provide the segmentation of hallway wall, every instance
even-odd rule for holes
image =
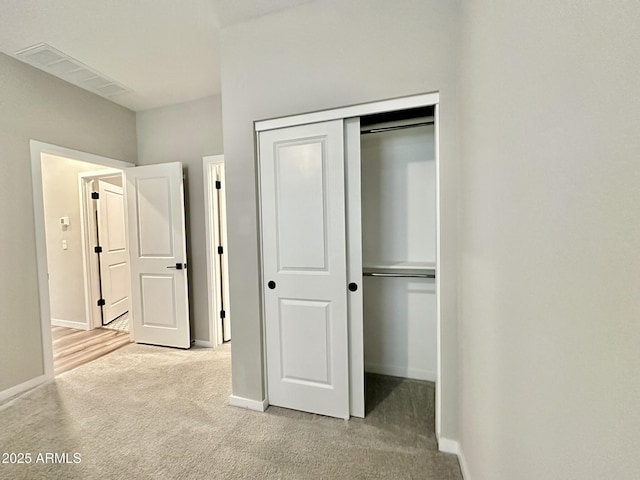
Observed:
[[[3,267],[0,277],[0,330],[4,333],[0,337],[0,392],[40,376],[44,373],[36,258],[35,234],[31,174],[30,139],[36,140],[135,163],[137,156],[135,118],[134,113],[94,94],[85,91],[0,53],[0,144],[2,148],[0,163],[3,173],[0,177],[0,246],[0,263]]]
[[[138,165],[181,161],[186,169],[185,192],[185,204],[187,220],[188,272],[192,339],[208,342],[212,341],[210,332],[207,281],[204,198],[203,156],[223,153],[221,96],[212,96],[190,102],[144,111],[137,113],[138,151]]]

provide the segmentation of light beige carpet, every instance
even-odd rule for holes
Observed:
[[[31,453],[31,463],[18,465],[0,463],[0,479],[235,479],[289,478],[294,479],[413,479],[455,480],[462,479],[456,456],[438,453],[433,432],[433,385],[424,382],[400,381],[387,377],[368,377],[368,418],[346,421],[272,407],[264,414],[229,406],[230,384],[230,349],[194,349],[187,351],[131,344],[111,354],[59,376],[55,382],[36,389],[0,407],[0,453]],[[62,460],[79,463],[36,463],[39,454],[58,454],[54,461]]]

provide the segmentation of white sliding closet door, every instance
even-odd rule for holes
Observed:
[[[262,240],[268,395],[270,404],[314,413],[343,418],[349,418],[349,379],[347,307],[347,281],[343,120],[266,131],[259,134]]]

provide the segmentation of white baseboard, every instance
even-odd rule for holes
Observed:
[[[193,345],[197,347],[212,348],[212,343],[208,341],[198,340],[193,340]]]
[[[365,367],[366,372],[399,377],[423,380],[435,382],[436,380],[436,372],[434,371],[413,368],[392,366],[367,363],[366,362]]]
[[[459,443],[457,441],[442,437],[438,438],[438,447],[439,451],[452,454],[459,455],[460,449]]]
[[[462,474],[464,480],[471,480],[465,458],[459,442],[457,441],[441,437],[438,440],[438,445],[439,451],[451,454],[455,454],[458,458]]]
[[[90,330],[89,325],[86,323],[67,320],[51,318],[51,325],[54,326],[84,330]]]
[[[269,404],[266,398],[262,401],[254,400],[236,396],[231,394],[230,399],[230,405],[260,412],[264,412]]]
[[[41,375],[16,386],[12,387],[0,392],[0,402],[3,402],[5,400],[18,395],[45,383],[53,378],[53,376]]]
[[[464,480],[471,480],[471,478],[464,454],[464,453],[460,447],[460,453],[459,451],[458,457],[461,469],[462,475]]]

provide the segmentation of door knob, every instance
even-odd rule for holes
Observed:
[[[358,287],[357,283],[353,282],[351,282],[350,284],[349,282],[348,289],[352,292],[353,292],[357,291]]]
[[[276,282],[272,281],[269,281],[267,285],[268,285],[268,288],[274,290],[276,286]]]
[[[176,263],[176,264],[171,266],[167,266],[166,268],[171,269],[175,269],[179,270],[186,269],[187,265],[186,263]]]

